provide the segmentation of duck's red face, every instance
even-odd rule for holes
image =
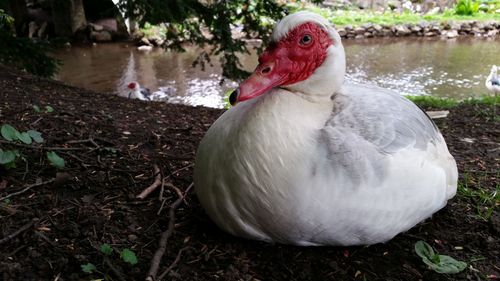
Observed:
[[[132,82],[133,83],[129,83],[127,87],[130,89],[135,89],[136,85],[136,83]]]
[[[272,42],[265,51],[259,58],[259,64],[251,76],[246,79],[230,96],[230,103],[233,105],[238,102],[248,100],[263,94],[272,88],[282,86],[293,84],[307,79],[324,61],[327,55],[327,50],[329,46],[333,44],[333,40],[328,36],[327,32],[314,23],[308,22],[297,26],[278,42]]]

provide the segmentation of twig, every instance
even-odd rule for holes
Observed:
[[[178,199],[173,203],[171,205],[169,211],[169,221],[167,230],[162,233],[161,236],[158,249],[156,251],[152,259],[150,268],[147,276],[146,281],[150,281],[157,280],[156,278],[161,260],[166,250],[167,244],[169,238],[173,233],[175,226],[175,210],[180,206],[183,201],[185,196],[189,193],[190,189],[194,186],[191,184],[186,190],[184,194],[177,192],[179,190],[178,188],[174,189],[178,195],[180,195]],[[170,187],[174,185],[166,185]]]
[[[13,233],[2,239],[0,239],[0,244],[2,244],[9,241],[20,234],[33,226],[34,222],[35,221],[32,221],[24,225],[19,229]]]
[[[140,199],[144,199],[145,198],[159,186],[160,186],[162,182],[161,171],[160,173],[160,168],[155,163],[154,168],[154,172],[156,176],[155,181],[150,186],[145,189],[138,195],[136,197]]]
[[[109,259],[110,258],[105,257],[104,260],[104,261],[111,270],[118,278],[118,279],[122,281],[126,281],[125,277],[122,274],[111,262]]]
[[[0,139],[0,143],[8,144],[13,145],[18,147],[22,147],[31,149],[48,150],[64,151],[77,150],[88,150],[91,148],[84,148],[64,147],[52,147],[36,146],[18,143],[9,141],[1,140]]]
[[[183,170],[190,168],[194,166],[194,164],[190,164],[188,165],[187,165],[174,171],[169,175],[165,178],[169,178],[173,175]]]
[[[182,252],[191,247],[183,247],[185,248],[180,249],[175,259],[167,269],[161,274],[160,275],[157,280],[162,280],[165,276],[167,274],[175,267],[180,260]]]
[[[0,201],[16,196],[25,192],[32,188],[44,185],[49,184],[56,181],[56,178],[54,178],[47,181],[42,182],[33,184],[27,186],[23,189],[0,198]]]

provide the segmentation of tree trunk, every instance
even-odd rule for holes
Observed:
[[[27,28],[27,18],[26,20],[27,14],[27,9],[26,4],[24,0],[11,0],[9,1],[10,5],[10,9],[12,13],[13,18],[15,19],[14,23],[16,32],[18,35],[22,35],[24,33],[23,29]]]
[[[85,14],[83,3],[83,0],[52,0],[51,3],[54,24],[55,26],[55,31],[58,36],[72,37],[75,33],[77,31],[86,27],[87,24]]]
[[[73,33],[74,33],[79,30],[84,28],[88,25],[87,24],[83,2],[83,0],[72,0],[72,29]]]

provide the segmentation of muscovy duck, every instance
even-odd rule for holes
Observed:
[[[230,101],[235,105],[224,113],[210,128],[201,142],[196,155],[194,175],[195,190],[201,204],[212,219],[220,228],[234,235],[250,239],[298,245],[365,245],[388,241],[396,235],[409,229],[445,206],[448,200],[455,195],[457,186],[457,167],[438,128],[426,114],[410,101],[395,92],[375,87],[359,85],[344,85],[345,55],[340,36],[327,20],[316,14],[308,12],[299,12],[287,16],[278,23],[274,30],[266,51],[259,57],[259,64],[255,70],[230,96]]]
[[[485,85],[486,86],[488,90],[492,91],[495,95],[500,92],[500,80],[497,74],[497,66],[495,65],[493,65],[491,69],[490,73],[486,80]]]
[[[142,100],[150,100],[151,93],[149,89],[147,88],[141,87],[139,83],[137,82],[130,82],[127,87],[131,90],[128,95],[128,98],[130,98]]]

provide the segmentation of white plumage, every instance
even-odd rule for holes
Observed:
[[[497,74],[497,66],[495,65],[493,65],[491,69],[490,73],[486,80],[485,85],[486,86],[488,90],[492,91],[495,95],[500,92],[500,80]]]
[[[325,19],[311,13],[301,12],[286,17],[276,27],[272,37],[275,42],[287,36],[288,31],[305,22],[313,22],[327,31],[334,44],[328,48],[326,59],[308,79],[291,85],[275,88],[260,96],[241,103],[225,112],[211,127],[202,141],[197,152],[194,176],[196,191],[201,204],[218,226],[231,234],[251,239],[299,245],[355,245],[385,242],[399,233],[407,230],[445,206],[448,199],[456,194],[457,172],[455,161],[448,151],[443,138],[433,123],[417,106],[394,92],[374,87],[343,85],[345,66],[344,52],[338,34]]]

